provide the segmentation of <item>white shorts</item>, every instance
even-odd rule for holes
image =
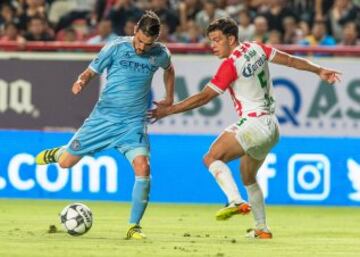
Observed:
[[[277,119],[274,115],[264,115],[259,117],[252,117],[242,118],[237,122],[231,125],[225,129],[225,131],[234,133],[236,138],[246,153],[255,159],[259,160],[263,160],[270,151],[274,145],[278,142],[279,136],[279,128],[278,124]]]

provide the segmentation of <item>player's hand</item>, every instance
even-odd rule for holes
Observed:
[[[156,101],[152,102],[156,105],[156,108],[148,111],[147,116],[147,117],[151,124],[155,123],[155,122],[164,117],[168,116],[170,113],[170,106],[166,106],[162,104],[159,103],[161,102],[154,102]]]
[[[335,70],[324,68],[320,68],[320,70],[319,74],[320,78],[330,84],[334,84],[335,82],[339,82],[341,81],[340,78],[341,73]]]
[[[78,80],[73,84],[72,89],[72,93],[75,95],[79,94],[81,92],[85,85],[85,82],[81,80]]]

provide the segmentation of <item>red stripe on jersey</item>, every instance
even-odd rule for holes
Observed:
[[[257,43],[255,44],[257,44],[262,48],[265,53],[267,61],[268,60],[269,60],[271,54],[273,50],[274,49],[270,46],[265,44],[255,42]]]
[[[224,60],[220,66],[215,76],[211,79],[211,83],[213,84],[221,90],[224,91],[228,88],[229,88],[232,83],[238,78],[236,70],[233,59],[229,58],[229,59]]]
[[[248,43],[242,43],[240,47],[241,52],[245,54],[247,52],[251,45]]]
[[[242,53],[246,53],[248,49],[248,47],[244,45],[243,44],[240,48]]]
[[[238,58],[242,56],[240,55],[242,55],[240,51],[236,50],[233,52],[233,55]]]
[[[238,113],[239,116],[242,116],[242,105],[240,101],[236,98],[234,91],[232,87],[229,87],[229,91],[231,96],[234,103],[235,108],[237,113]]]

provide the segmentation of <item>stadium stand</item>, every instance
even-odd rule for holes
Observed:
[[[115,34],[120,35],[128,35],[131,31],[137,18],[147,9],[154,10],[159,16],[163,24],[162,34],[159,40],[169,43],[173,50],[183,52],[183,48],[188,48],[189,52],[207,52],[204,29],[208,23],[220,16],[230,16],[239,22],[240,34],[240,39],[280,45],[286,44],[285,49],[295,52],[303,52],[304,47],[312,47],[311,52],[318,51],[328,53],[334,51],[320,46],[333,46],[336,53],[353,54],[358,47],[350,48],[346,46],[359,46],[360,9],[358,0],[317,0],[313,1],[283,0],[257,1],[237,0],[155,0],[148,1],[140,0],[14,0],[3,0],[1,4],[0,21],[0,44],[2,50],[38,50],[41,45],[43,50],[56,50],[57,45],[61,49],[94,50],[98,48],[85,44],[103,43]],[[46,41],[52,43],[40,43],[36,41]],[[111,29],[104,29],[105,25]]]

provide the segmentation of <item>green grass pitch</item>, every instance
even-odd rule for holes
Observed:
[[[252,216],[235,216],[230,221],[215,221],[214,214],[221,205],[195,205],[161,204],[151,203],[143,220],[143,228],[149,239],[142,241],[124,240],[130,205],[126,203],[84,201],[92,209],[94,216],[94,223],[92,228],[86,235],[79,237],[73,237],[65,233],[59,223],[58,214],[65,205],[72,201],[59,201],[19,200],[1,199],[0,204],[0,257],[64,257],[69,256],[80,257],[115,256],[126,257],[130,256],[157,257],[193,256],[234,257],[270,256],[278,257],[287,256],[296,257],[337,256],[341,257],[360,256],[360,208],[352,208],[270,206],[267,209],[268,217],[274,236],[273,240],[252,240],[244,237],[244,231],[252,225]],[[60,230],[56,233],[48,233],[49,225],[55,225]]]

